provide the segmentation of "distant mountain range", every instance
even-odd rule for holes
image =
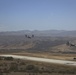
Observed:
[[[76,31],[75,30],[73,31],[60,30],[45,30],[41,31],[37,30],[32,31],[28,30],[22,30],[20,31],[10,31],[4,32],[0,32],[0,35],[26,35],[24,34],[30,35],[34,34],[36,36],[59,36],[63,37],[67,36],[76,37]]]

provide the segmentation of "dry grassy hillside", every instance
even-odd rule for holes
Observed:
[[[53,49],[53,50],[57,52],[57,51],[62,52],[76,52],[76,47],[72,47],[65,45],[67,44],[61,44],[63,45],[59,45],[51,48]]]
[[[68,37],[52,37],[46,36],[48,37],[44,36],[39,37],[41,36],[36,36],[32,38],[27,38],[23,35],[16,35],[18,36],[14,35],[8,35],[10,36],[5,35],[7,36],[0,36],[0,52],[3,53],[8,53],[15,52],[13,53],[18,52],[24,51],[31,52],[47,52],[45,51],[50,52],[71,52],[69,51],[74,52],[76,52],[75,48],[76,50],[76,47],[71,47],[66,45],[67,40],[68,41],[72,41],[70,42],[75,43],[76,39],[76,38]]]

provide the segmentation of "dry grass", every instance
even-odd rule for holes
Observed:
[[[7,60],[9,61],[5,60],[0,60],[0,75],[7,75],[5,74],[10,75],[76,75],[76,67],[62,65],[56,64],[54,64],[50,63],[52,64],[48,63],[38,62],[23,60],[13,60],[11,61]],[[3,70],[3,72],[1,72],[1,70],[2,68]],[[6,70],[5,72],[4,70],[5,68]]]
[[[21,52],[19,53],[14,53],[12,54],[19,55],[27,56],[40,57],[47,58],[56,59],[65,60],[69,60],[74,61],[74,59],[72,58],[76,57],[76,54],[67,54],[55,53],[42,52],[40,53],[31,53],[25,52]]]

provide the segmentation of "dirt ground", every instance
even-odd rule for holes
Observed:
[[[67,60],[76,61],[74,58],[76,58],[76,54],[67,54],[55,53],[30,53],[26,52],[22,52],[20,53],[15,53],[13,54],[17,55],[30,56],[36,57],[40,57],[47,58],[56,59]]]
[[[20,60],[16,59],[10,60],[4,59],[6,60],[3,59],[1,60],[0,61],[0,75],[76,75],[76,67],[72,66],[74,67],[70,66],[68,66],[57,64],[56,64],[50,63],[52,64],[48,63],[38,62],[23,60]]]

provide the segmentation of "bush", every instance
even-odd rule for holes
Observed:
[[[18,71],[18,64],[16,63],[11,63],[9,70],[12,71]]]
[[[4,60],[13,60],[15,58],[11,57],[4,57]]]
[[[33,72],[39,72],[39,71],[38,67],[37,67],[33,65],[27,65],[26,67],[26,71]]]

